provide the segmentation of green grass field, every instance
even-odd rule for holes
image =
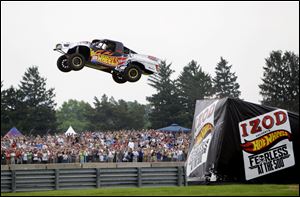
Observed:
[[[103,188],[99,189],[77,190],[62,190],[39,192],[27,192],[5,193],[1,193],[1,196],[299,196],[299,184],[282,185],[278,184],[230,184],[226,185],[202,185],[182,187],[163,187],[141,188]]]

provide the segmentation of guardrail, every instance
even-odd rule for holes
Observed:
[[[101,163],[69,164],[27,164],[9,165],[1,166],[1,192],[37,191],[49,190],[72,189],[82,189],[108,187],[137,187],[160,186],[187,186],[187,181],[184,164],[183,162],[156,162],[154,163]]]

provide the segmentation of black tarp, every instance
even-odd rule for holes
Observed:
[[[196,105],[192,130],[192,137],[186,164],[187,174],[188,177],[197,177],[204,181],[206,176],[213,172],[220,181],[226,181],[272,183],[298,183],[299,177],[297,166],[299,162],[299,114],[294,113],[272,107],[260,105],[236,99],[226,98],[217,100],[197,100]],[[283,122],[286,115],[288,120]],[[290,124],[290,129],[287,128]]]

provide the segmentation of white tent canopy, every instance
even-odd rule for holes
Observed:
[[[76,133],[72,127],[73,126],[69,126],[68,130],[65,132],[65,135],[75,135]]]

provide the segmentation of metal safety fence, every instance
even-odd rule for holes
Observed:
[[[60,165],[56,164],[52,165],[18,165],[1,167],[1,192],[38,191],[49,190],[72,189],[82,189],[108,187],[136,187],[159,186],[187,186],[187,179],[185,175],[185,168],[183,163],[165,163],[142,163],[108,164],[79,164],[75,165],[69,164]]]

